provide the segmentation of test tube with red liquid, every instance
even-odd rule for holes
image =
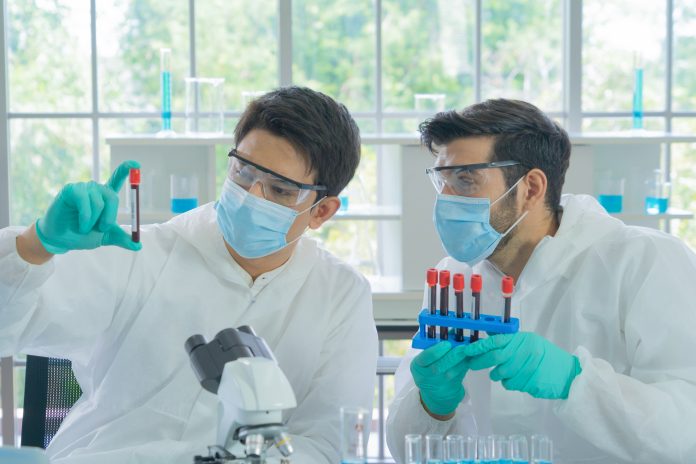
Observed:
[[[431,268],[427,270],[426,278],[426,282],[429,288],[429,311],[431,315],[435,315],[437,313],[436,302],[436,287],[438,279],[438,272],[436,268]],[[428,338],[435,338],[436,328],[433,326],[429,326],[427,329],[428,334]]]
[[[472,320],[480,320],[480,296],[482,288],[482,276],[478,274],[473,274],[471,278],[472,302]],[[470,337],[470,342],[476,342],[479,338],[479,330],[473,330]]]
[[[449,303],[448,299],[449,293],[450,276],[450,272],[446,270],[442,270],[439,274],[440,296],[440,315],[446,317],[448,316]],[[448,326],[440,326],[440,340],[448,340]]]
[[[503,322],[507,323],[510,322],[511,304],[511,298],[514,291],[514,279],[509,276],[505,276],[502,280],[502,292],[504,299],[504,307]]]
[[[455,294],[456,302],[456,318],[464,318],[463,303],[463,291],[465,286],[465,282],[464,275],[459,273],[455,273],[453,277],[453,286]],[[455,335],[455,339],[458,343],[464,341],[463,329],[456,329]]]
[[[140,169],[134,168],[130,169],[129,178],[131,191],[130,200],[131,222],[131,227],[132,241],[136,243],[140,242],[140,232],[139,228],[140,224],[139,209],[139,196],[140,174]]]

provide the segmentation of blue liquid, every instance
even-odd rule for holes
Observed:
[[[341,464],[366,464],[366,460],[365,459],[361,459],[357,458],[359,459],[343,459],[341,462]]]
[[[647,214],[663,214],[667,212],[669,200],[668,198],[646,197],[645,202],[645,210]]]
[[[500,459],[499,461],[498,459],[498,464],[513,464],[513,461],[509,459]]]
[[[176,213],[182,213],[188,211],[197,207],[198,205],[198,198],[172,198],[171,201],[171,212]]]
[[[172,118],[171,109],[171,74],[168,70],[161,73],[162,105],[161,113],[162,119],[162,130],[171,130],[171,116]]]
[[[437,460],[429,459],[428,461],[427,459],[427,464],[443,464],[443,461],[441,460]]]
[[[636,68],[634,75],[633,109],[633,129],[643,129],[643,97],[642,93],[643,85],[643,68]]]
[[[339,195],[340,205],[339,210],[342,211],[347,211],[349,206],[349,197],[346,195],[341,195],[340,197]]]
[[[608,213],[622,213],[622,203],[623,195],[599,195],[598,198],[599,203],[603,206]]]

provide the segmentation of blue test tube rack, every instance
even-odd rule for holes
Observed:
[[[455,311],[449,311],[447,316],[436,314],[430,314],[429,310],[425,307],[420,313],[418,317],[419,329],[412,339],[412,347],[418,349],[426,349],[442,341],[436,334],[435,338],[428,338],[426,327],[430,326],[443,327],[448,327],[448,329],[463,329],[484,331],[490,334],[498,334],[517,333],[519,330],[519,318],[510,318],[510,322],[503,322],[502,317],[495,315],[481,314],[478,320],[473,320],[470,313],[464,313],[463,317],[457,318]],[[464,336],[462,341],[456,341],[453,334],[450,333],[448,339],[452,346],[467,345],[470,343],[469,336]]]

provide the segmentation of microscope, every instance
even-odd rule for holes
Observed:
[[[266,452],[274,445],[283,457],[281,463],[290,463],[288,458],[293,450],[282,419],[282,410],[296,407],[296,399],[292,388],[265,341],[256,335],[250,326],[222,330],[209,342],[200,334],[188,338],[185,345],[193,369],[203,388],[219,396],[217,444],[208,447],[210,456],[194,456],[194,464],[266,464]]]

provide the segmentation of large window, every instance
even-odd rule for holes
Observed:
[[[691,134],[696,130],[696,0],[106,0],[2,0],[6,13],[4,57],[7,63],[7,100],[0,96],[1,121],[8,121],[9,137],[0,144],[0,156],[9,159],[11,225],[29,225],[45,210],[62,185],[69,181],[104,180],[109,176],[109,151],[104,137],[117,133],[155,133],[159,128],[159,49],[172,48],[174,130],[183,131],[185,76],[225,77],[225,132],[231,133],[247,100],[260,92],[291,83],[309,86],[337,98],[349,108],[364,133],[414,133],[419,123],[439,108],[460,108],[488,98],[507,97],[528,100],[567,126],[593,131],[630,129],[634,59],[643,63],[645,128]],[[349,209],[314,235],[333,251],[377,283],[395,277],[397,255],[390,241],[399,223],[400,185],[393,180],[399,159],[384,146],[364,145],[360,170],[345,192]],[[696,199],[696,146],[683,144],[665,148],[664,167],[672,176],[674,205],[691,210]],[[681,221],[672,230],[696,247],[695,221]],[[394,392],[391,378],[382,378],[375,405],[387,404]],[[400,355],[408,343],[388,340],[383,347],[386,354]],[[218,185],[224,177],[226,147],[217,147]],[[386,453],[382,435],[370,446],[378,456]],[[582,49],[579,66],[564,52]],[[567,102],[579,101],[579,108],[567,108]],[[578,25],[580,37],[570,32]]]

